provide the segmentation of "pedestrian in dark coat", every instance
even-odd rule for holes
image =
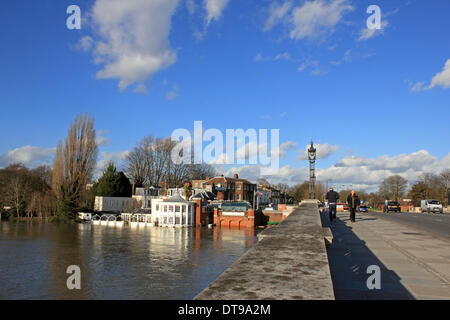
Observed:
[[[326,199],[328,203],[328,205],[329,211],[328,209],[329,214],[330,222],[333,222],[333,219],[336,219],[336,207],[337,201],[339,198],[339,194],[335,191],[334,191],[332,187],[331,187],[327,193],[326,195]]]
[[[351,222],[355,222],[355,217],[356,209],[357,211],[360,204],[360,200],[358,196],[356,194],[354,189],[353,191],[352,189],[351,194],[348,195],[347,199],[347,203],[349,207],[350,211],[350,218]]]

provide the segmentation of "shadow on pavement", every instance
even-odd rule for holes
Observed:
[[[343,219],[337,218],[331,227],[333,237],[333,241],[331,245],[327,246],[327,251],[334,291],[335,297],[338,300],[412,300],[416,298],[400,283],[401,278],[393,271],[388,269],[366,245],[365,241],[361,240],[352,230],[352,227],[346,225],[345,221],[349,221],[349,218]],[[377,289],[369,290],[367,286],[367,279],[372,275],[367,273],[367,266],[376,265],[380,268],[381,274],[381,289]],[[330,225],[328,212],[321,212],[322,227],[329,227]],[[378,220],[375,218],[357,217],[355,224],[367,220]]]

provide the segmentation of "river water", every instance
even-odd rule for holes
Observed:
[[[257,242],[255,230],[240,230],[196,228],[164,228],[160,227],[132,228],[128,226],[114,227],[86,224],[75,224],[71,225],[33,222],[12,222],[2,221],[0,225],[0,299],[191,299],[206,287],[245,252]],[[70,274],[66,273],[69,265],[78,265],[81,271],[81,290],[68,290],[66,283]]]

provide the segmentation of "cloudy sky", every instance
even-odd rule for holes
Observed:
[[[50,164],[58,140],[64,138],[70,121],[79,113],[89,112],[95,117],[99,147],[99,167],[111,159],[120,162],[135,143],[146,135],[169,136],[177,128],[193,129],[194,120],[202,121],[204,129],[280,129],[280,171],[268,180],[293,184],[305,180],[308,174],[305,147],[312,138],[318,145],[317,180],[328,181],[338,187],[347,184],[373,190],[387,175],[400,174],[413,183],[422,172],[434,172],[450,167],[449,121],[450,117],[450,36],[449,0],[418,0],[376,1],[381,9],[381,30],[367,29],[368,7],[375,1],[337,0],[246,0],[80,0],[76,1],[54,0],[4,0],[0,13],[0,106],[1,110],[0,141],[0,168],[17,161],[32,167],[44,163]],[[66,27],[67,7],[76,3],[81,9],[81,30],[70,30]],[[254,181],[260,174],[258,165],[219,167],[228,174],[235,172]]]

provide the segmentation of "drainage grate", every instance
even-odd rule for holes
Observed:
[[[403,234],[410,235],[424,235],[422,233],[408,232],[402,232]]]

